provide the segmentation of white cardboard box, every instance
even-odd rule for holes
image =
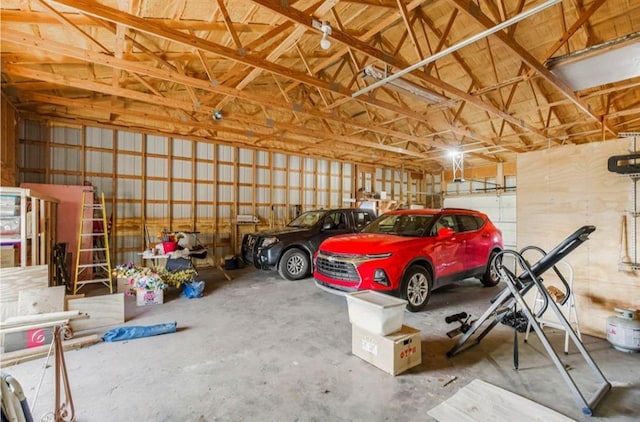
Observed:
[[[420,331],[409,326],[403,325],[400,330],[392,334],[385,336],[370,332],[356,325],[352,325],[352,353],[355,355],[392,375],[396,375],[404,371],[421,363],[421,342]]]
[[[137,306],[142,306],[154,304],[163,304],[163,289],[159,289],[155,290],[136,290],[136,302]]]
[[[15,253],[14,246],[2,246],[0,249],[0,267],[5,268],[11,267],[15,267]]]
[[[349,319],[351,323],[370,332],[384,336],[400,330],[403,324],[403,319],[407,301],[396,297],[370,290],[364,290],[351,293],[346,295],[348,306]]]

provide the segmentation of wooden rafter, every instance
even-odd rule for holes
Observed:
[[[218,92],[278,108],[292,110],[291,104],[280,104],[274,101],[233,89],[221,86],[215,86],[206,81],[191,78],[178,72],[149,67],[143,64],[137,64],[118,59],[105,57],[101,55],[51,41],[36,40],[29,42],[26,33],[14,38],[14,34],[7,34],[7,38],[33,45],[38,44],[41,48],[45,48],[50,51],[54,50],[60,53],[90,60],[95,63],[112,66],[140,74],[147,75],[157,78],[176,82],[212,92]],[[56,75],[42,73],[14,65],[4,64],[7,73],[17,74],[54,83],[59,82],[63,84],[65,79],[54,76]],[[211,113],[214,109],[203,105],[199,107],[185,102],[178,102],[171,104],[169,99],[163,98],[162,103],[171,105],[189,112]],[[90,85],[84,84],[80,79],[70,85],[79,88],[93,88],[98,92],[109,93],[108,88],[102,84],[94,83]],[[138,100],[153,103],[159,101],[152,96],[131,91],[129,95],[123,95]],[[401,132],[393,131],[375,126],[375,130],[391,136],[413,138]],[[303,108],[300,112],[312,115],[321,118],[330,118],[329,116]],[[358,125],[353,121],[341,120],[343,124]],[[371,125],[361,124],[362,128],[372,129]],[[114,94],[125,92],[115,89]]]
[[[107,54],[111,54],[111,51],[101,43],[93,37],[81,29],[76,25],[67,19],[64,15],[60,13],[43,0],[33,0],[46,9],[50,13],[61,23],[66,27],[79,34],[85,39],[92,45],[96,47],[100,50]]]
[[[590,106],[582,101],[565,83],[547,69],[525,49],[521,46],[505,33],[498,31],[494,35],[504,46],[508,48],[515,54],[528,66],[533,69],[543,78],[557,90],[570,100],[574,105],[588,116],[600,124],[603,124],[601,116],[591,110]],[[496,24],[480,11],[479,8],[472,3],[465,3],[461,0],[447,0],[452,4],[486,29],[492,28]],[[614,133],[613,129],[609,130]]]
[[[174,127],[180,136],[231,141],[237,136],[242,144],[309,154],[325,151],[323,155],[372,163],[374,155],[411,168],[435,168],[433,162],[447,162],[442,150],[449,145],[463,143],[472,163],[513,161],[515,153],[549,147],[550,143],[584,143],[611,137],[612,129],[626,131],[638,128],[639,80],[620,81],[567,95],[544,73],[548,57],[593,46],[640,30],[637,17],[640,7],[625,0],[566,0],[538,16],[431,63],[402,79],[446,97],[435,105],[386,84],[368,95],[352,96],[367,86],[361,70],[371,64],[392,74],[420,58],[436,54],[483,26],[482,20],[500,23],[532,6],[529,0],[426,0],[258,0],[199,2],[180,0],[161,5],[150,0],[115,0],[110,3],[96,0],[25,0],[1,6],[2,36],[3,93],[22,116],[42,112],[42,116],[81,121],[86,109],[88,121],[152,130],[156,124],[166,134]],[[327,21],[332,27],[331,48],[320,51],[318,22]],[[213,122],[208,111],[224,106],[224,121]],[[165,119],[143,118],[145,110]],[[528,49],[530,57],[518,53],[518,46]],[[400,148],[400,152],[385,151],[379,146]],[[49,102],[29,94],[51,96]],[[469,14],[481,9],[477,17]]]

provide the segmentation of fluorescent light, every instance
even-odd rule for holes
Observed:
[[[437,104],[447,100],[447,98],[428,89],[402,79],[395,79],[388,82],[386,86],[390,89],[402,93],[407,94],[407,93],[417,97],[421,100],[423,100],[430,104]],[[372,65],[363,68],[362,75],[363,79],[368,80],[381,81],[387,77],[386,73]]]
[[[563,56],[550,59],[547,64],[551,72],[563,80],[575,91],[616,82],[640,76],[640,32],[635,34],[611,41]]]

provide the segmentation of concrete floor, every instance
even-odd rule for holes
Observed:
[[[168,291],[163,305],[136,307],[134,298],[126,297],[127,325],[148,325],[176,321],[179,327],[176,333],[112,343],[101,343],[64,354],[77,421],[434,421],[427,412],[476,378],[528,398],[576,420],[637,421],[640,416],[640,354],[623,353],[614,349],[605,340],[584,336],[584,344],[613,387],[596,409],[594,417],[583,416],[570,391],[534,334],[528,344],[520,343],[520,371],[513,370],[513,330],[500,324],[477,346],[451,359],[444,354],[456,343],[445,334],[454,327],[443,322],[445,315],[465,311],[477,317],[486,309],[498,288],[484,288],[476,281],[468,280],[435,293],[426,312],[404,314],[405,324],[421,330],[422,364],[394,377],[351,354],[351,330],[345,298],[318,290],[311,278],[297,282],[281,280],[276,274],[247,268],[230,272],[234,279],[228,282],[217,269],[200,269],[200,278],[206,281],[205,297],[198,299],[181,299],[176,291]],[[45,359],[39,359],[3,369],[21,382],[36,420],[54,408],[54,372],[52,367],[43,370]],[[595,381],[589,369],[573,347],[566,361],[576,379],[583,380],[587,398]],[[553,342],[562,350],[564,332],[546,329]],[[35,407],[33,401],[41,376],[43,380]],[[532,420],[531,415],[522,415],[521,420]],[[95,332],[102,335],[107,328]]]

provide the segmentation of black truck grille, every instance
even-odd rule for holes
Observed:
[[[243,259],[246,263],[253,263],[254,259],[254,250],[256,245],[257,237],[250,234],[246,234],[243,239],[241,250],[242,255]]]
[[[331,255],[331,256],[321,253],[317,256],[316,265],[316,270],[321,274],[327,277],[337,280],[355,282],[360,282],[360,277],[353,262],[341,260],[339,256]]]

